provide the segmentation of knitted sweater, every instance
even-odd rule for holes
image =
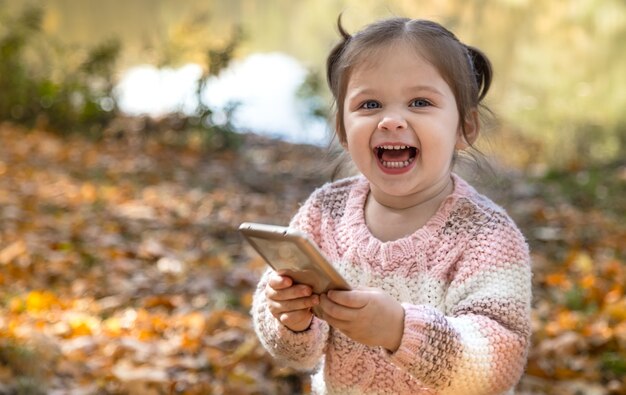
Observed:
[[[393,353],[378,347],[369,347],[354,341],[315,316],[308,331],[292,332],[270,314],[264,293],[268,272],[260,280],[254,299],[252,312],[255,329],[263,345],[275,358],[295,368],[315,371],[312,386],[314,394],[443,394],[482,395],[511,393],[524,369],[529,345],[530,329],[531,274],[529,252],[523,236],[504,210],[477,192],[461,178],[453,173],[454,189],[427,223],[411,235],[390,242],[381,242],[370,233],[364,220],[364,208],[370,185],[361,175],[325,185],[314,192],[294,217],[290,225],[307,233],[352,287],[378,287],[401,302],[405,312],[403,335],[399,349]]]

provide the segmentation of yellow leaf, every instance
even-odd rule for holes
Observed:
[[[78,321],[70,323],[70,326],[72,330],[72,336],[76,337],[92,335],[92,333],[91,329],[87,323],[83,321]]]
[[[26,310],[30,312],[34,312],[47,311],[56,306],[60,305],[59,301],[56,296],[52,293],[48,291],[31,291],[26,298]]]
[[[93,334],[99,330],[100,324],[100,320],[97,318],[89,315],[83,314],[76,314],[71,317],[68,322],[71,329],[71,336],[73,337],[88,336]]]
[[[594,268],[594,264],[593,260],[589,254],[585,252],[579,252],[576,256],[573,262],[574,267],[582,273],[588,273],[592,272]]]
[[[119,318],[117,317],[113,317],[106,319],[103,323],[103,328],[106,333],[110,336],[115,337],[117,337],[121,335],[123,330],[121,322]]]

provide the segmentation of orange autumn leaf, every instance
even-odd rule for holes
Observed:
[[[568,277],[565,273],[553,273],[546,276],[545,279],[546,284],[553,287],[565,288],[569,288],[571,283]]]
[[[576,330],[580,325],[581,321],[581,317],[578,313],[567,310],[564,310],[557,313],[555,319],[547,324],[545,328],[547,333],[551,336],[555,336],[564,332]]]
[[[143,341],[150,341],[155,339],[159,336],[153,330],[147,329],[140,329],[136,331],[135,330],[135,335],[138,340]]]
[[[159,315],[155,315],[150,318],[150,326],[153,331],[157,333],[161,333],[166,330],[171,326],[171,324],[167,318],[163,316]]]
[[[587,274],[580,279],[579,281],[579,285],[584,289],[588,290],[594,287],[597,283],[597,279],[595,275],[590,273],[591,274]]]
[[[201,348],[202,344],[201,338],[200,338],[196,336],[192,336],[187,333],[184,333],[180,341],[180,346],[184,349],[193,353],[197,352],[200,348]]]
[[[623,286],[620,284],[616,284],[611,287],[611,289],[605,294],[604,298],[603,303],[608,304],[612,304],[618,302],[620,298],[624,295],[623,290]]]

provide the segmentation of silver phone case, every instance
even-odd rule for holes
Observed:
[[[314,243],[303,233],[294,229],[280,226],[245,222],[240,225],[239,230],[250,244],[278,274],[291,277],[294,282],[311,286],[314,293],[319,294],[332,290],[350,290],[351,288],[345,280],[328,261]]]

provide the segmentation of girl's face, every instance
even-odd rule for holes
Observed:
[[[380,201],[397,201],[407,198],[406,202],[416,204],[449,185],[453,154],[456,147],[465,147],[454,94],[437,69],[406,44],[399,43],[376,52],[377,56],[375,60],[366,59],[352,69],[347,85],[343,114],[346,136],[345,146],[360,172],[369,179],[374,198]]]

